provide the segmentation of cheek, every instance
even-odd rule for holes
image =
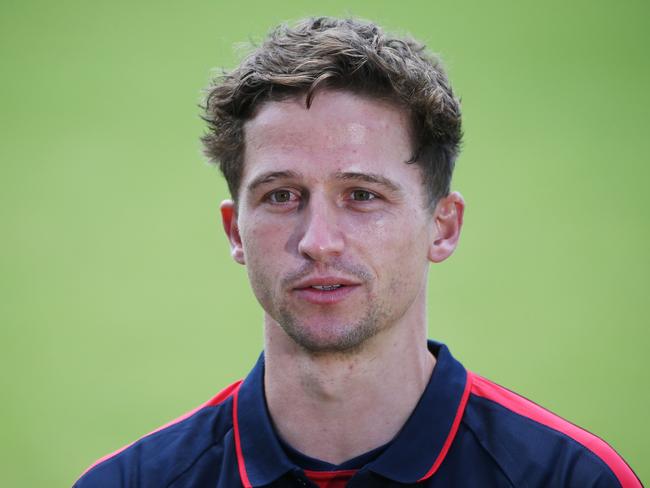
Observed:
[[[420,219],[411,215],[397,215],[386,213],[369,214],[347,221],[344,230],[347,236],[354,236],[354,246],[361,249],[381,267],[403,266],[410,262],[415,267],[419,266],[426,267],[428,262],[429,233],[425,224],[417,225],[412,222]],[[375,271],[381,272],[381,268]]]
[[[281,292],[282,278],[295,267],[295,262],[288,250],[289,231],[287,225],[262,216],[261,218],[249,218],[247,227],[241,230],[241,235],[248,277],[255,295],[264,308],[270,307],[275,300],[274,296]]]
[[[274,270],[276,261],[276,251],[277,232],[274,233],[265,226],[254,224],[240,230],[241,233],[242,243],[247,272],[254,292],[260,298],[260,294],[268,294],[270,285],[273,281]]]
[[[413,224],[414,215],[385,215],[371,217],[362,222],[357,222],[356,231],[351,235],[355,235],[354,247],[357,249],[364,264],[372,268],[372,272],[377,278],[372,294],[381,299],[387,299],[392,302],[409,303],[416,297],[425,283],[429,264],[428,257],[428,244],[429,234],[426,225],[417,225]]]
[[[247,264],[251,264],[257,260],[261,260],[267,263],[272,262],[278,251],[283,246],[279,243],[283,238],[278,226],[271,225],[267,222],[252,221],[246,228],[240,230],[244,252]]]

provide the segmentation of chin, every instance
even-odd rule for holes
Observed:
[[[368,340],[376,335],[379,329],[375,320],[363,319],[354,324],[334,324],[330,321],[318,324],[299,323],[294,320],[280,320],[279,324],[287,335],[302,349],[313,354],[348,354],[356,352],[361,349]]]

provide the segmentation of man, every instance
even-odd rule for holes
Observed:
[[[198,409],[94,464],[75,486],[201,487],[342,486],[505,487],[637,487],[641,485],[629,467],[605,442],[521,397],[464,369],[443,345],[426,339],[426,287],[429,262],[441,262],[454,252],[462,226],[464,205],[461,195],[448,189],[461,135],[459,106],[440,64],[415,41],[388,37],[375,25],[353,20],[322,18],[303,21],[294,28],[280,27],[236,69],[209,88],[204,111],[210,130],[203,139],[208,156],[220,164],[233,198],[220,207],[233,259],[247,268],[252,288],[264,311],[265,349],[256,366],[245,380],[231,385]]]

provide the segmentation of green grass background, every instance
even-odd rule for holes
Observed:
[[[259,38],[275,23],[314,14],[353,15],[374,19],[392,31],[413,33],[444,57],[457,93],[462,97],[466,137],[453,186],[467,198],[466,224],[460,248],[450,261],[431,267],[430,336],[445,341],[468,367],[527,396],[608,440],[629,461],[643,481],[650,479],[650,392],[648,296],[649,125],[648,3],[640,1],[423,1],[419,2],[305,1],[158,1],[2,0],[0,7],[0,256],[1,486],[69,486],[89,463],[195,406],[249,370],[261,348],[261,312],[248,288],[244,269],[231,262],[217,207],[228,194],[218,172],[203,161],[198,140],[203,128],[197,107],[212,67],[233,66],[240,56],[236,43]]]

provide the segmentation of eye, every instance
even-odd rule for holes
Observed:
[[[367,190],[356,189],[358,190],[353,190],[350,195],[352,200],[357,201],[369,201],[374,199],[378,197],[373,193]]]
[[[288,203],[297,200],[298,197],[292,191],[285,189],[281,189],[279,190],[275,190],[269,193],[265,197],[265,199],[274,204],[279,204]]]

